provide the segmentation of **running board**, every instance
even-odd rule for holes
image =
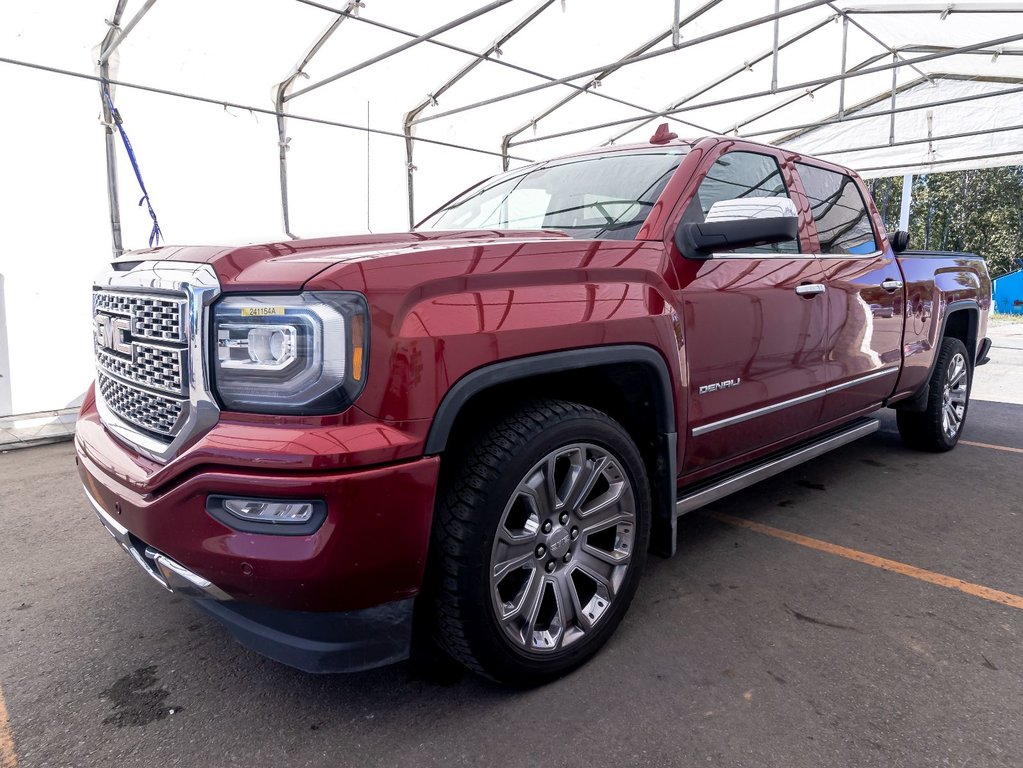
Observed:
[[[832,433],[814,442],[741,470],[720,480],[714,481],[710,486],[702,486],[679,497],[676,503],[676,517],[697,509],[787,470],[872,433],[879,429],[880,423],[875,419],[870,419],[855,424],[837,433]]]

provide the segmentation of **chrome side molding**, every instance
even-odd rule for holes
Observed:
[[[692,437],[698,437],[702,435],[791,407],[824,397],[829,394],[853,387],[878,378],[897,374],[902,370],[898,367],[892,367],[873,372],[856,378],[838,385],[834,385],[787,400],[742,413],[714,422],[709,423],[692,429]]]

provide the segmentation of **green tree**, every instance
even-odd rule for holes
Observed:
[[[1019,268],[1017,259],[1023,258],[1023,167],[1003,167],[999,168],[927,174],[915,177],[910,217],[910,248],[922,249],[966,251],[975,253],[985,258],[994,277]],[[889,231],[898,227],[903,179],[899,177],[872,179],[867,183]]]

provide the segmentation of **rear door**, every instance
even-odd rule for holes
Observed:
[[[905,306],[903,278],[895,256],[875,228],[865,193],[853,177],[837,170],[798,161],[795,166],[802,189],[810,203],[814,226],[811,246],[823,265],[827,286],[828,330],[826,344],[826,372],[828,388],[821,419],[826,422],[879,406],[891,394],[896,384],[902,360],[902,338]]]
[[[810,429],[819,423],[825,388],[824,349],[826,330],[826,299],[822,267],[801,241],[715,254],[707,260],[687,259],[671,245],[677,259],[685,342],[684,357],[688,372],[688,439],[683,474],[699,472],[736,459]],[[784,156],[764,148],[728,150],[730,141],[693,181],[696,188],[683,193],[681,221],[703,221],[722,217],[740,218],[744,202],[754,198],[773,198],[758,205],[775,205],[792,213],[803,211],[801,230],[805,229],[808,204],[793,193],[790,164]]]

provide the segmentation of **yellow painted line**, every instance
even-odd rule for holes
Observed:
[[[1023,610],[1023,597],[965,581],[903,563],[798,534],[753,521],[713,511],[702,511],[703,515],[727,524],[744,528],[819,551],[835,555],[881,569],[961,592],[993,602]]]
[[[1023,449],[1019,448],[1009,447],[964,440],[959,440],[960,444],[983,448],[1003,451],[1007,452],[1023,454]]]
[[[0,688],[0,768],[17,768],[17,760],[13,737],[9,725],[7,710],[2,690]]]

